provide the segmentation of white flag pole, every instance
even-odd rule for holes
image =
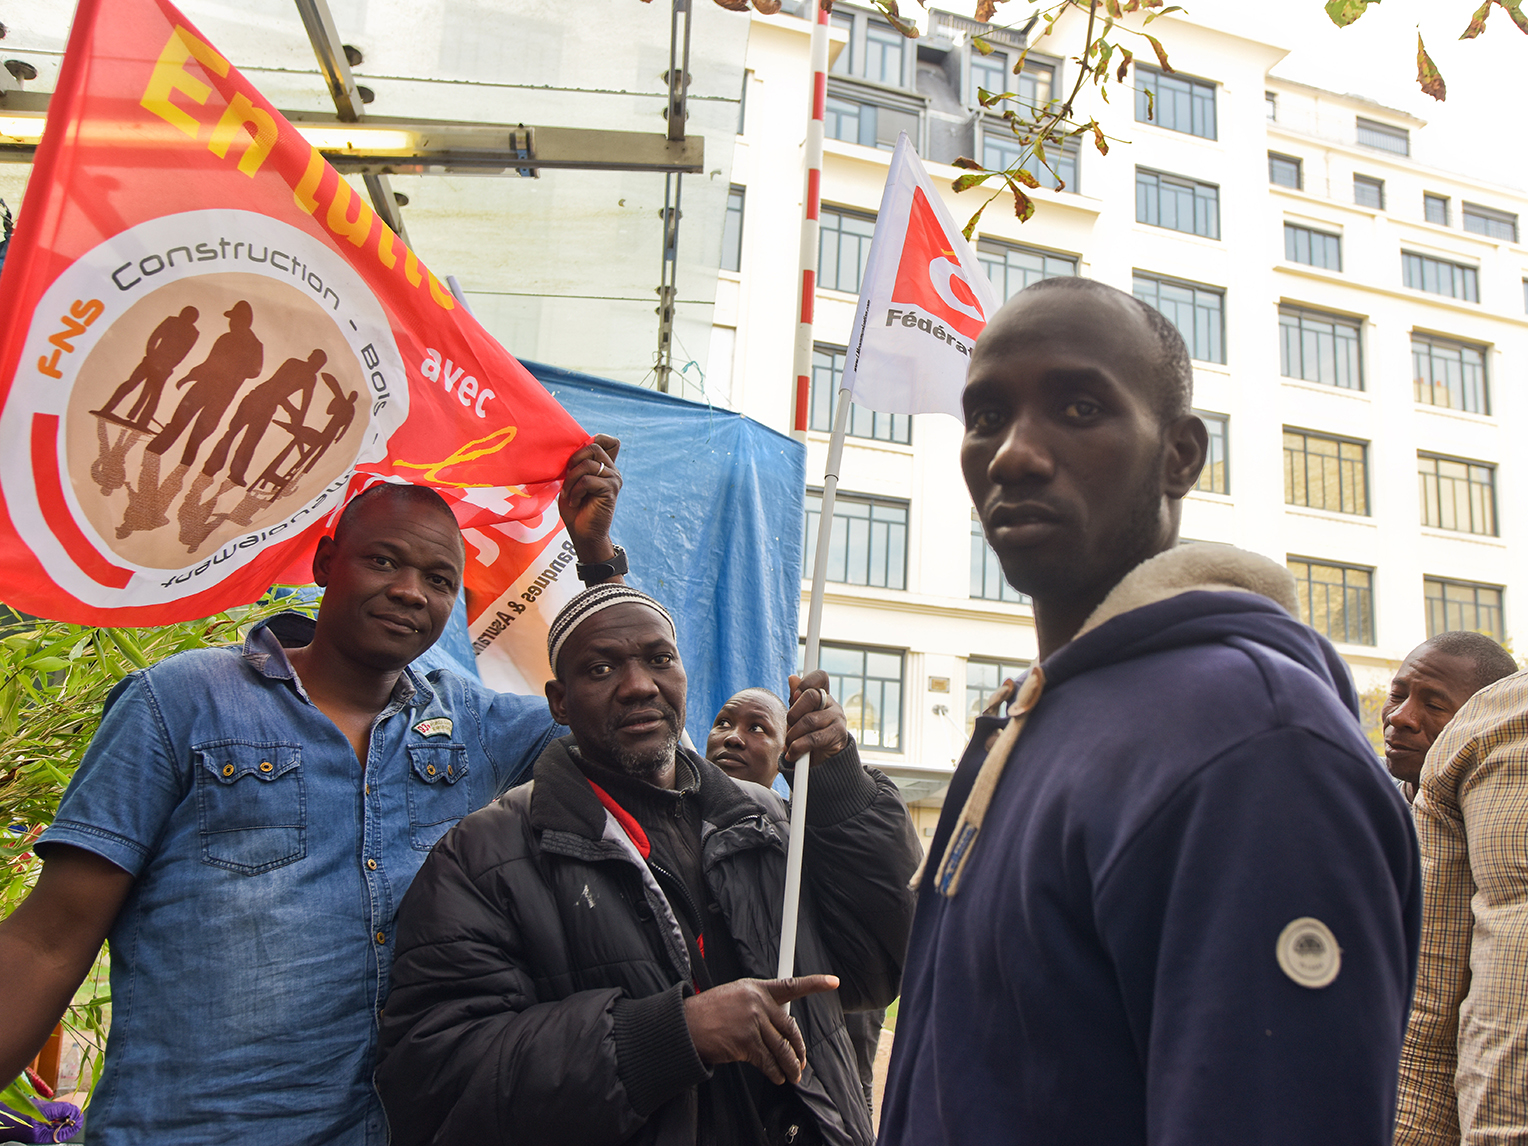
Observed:
[[[803,676],[819,666],[821,617],[832,528],[832,515],[852,395],[848,389],[838,392],[838,402],[825,470],[809,608]],[[804,852],[810,759],[810,753],[797,761],[792,785],[790,830],[777,977],[788,978],[793,974]]]

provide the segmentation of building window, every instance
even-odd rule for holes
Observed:
[[[1011,76],[1011,66],[1015,60],[1008,54],[997,50],[984,56],[972,50],[970,69],[971,85],[967,100],[968,105],[978,105],[980,89],[993,94],[1010,93],[1018,96],[1018,102],[1031,111],[1045,107],[1052,100],[1055,68],[1051,65],[1027,60],[1018,76]]]
[[[1265,117],[1268,122],[1277,122],[1277,113],[1278,101],[1276,93],[1265,91]]]
[[[1217,138],[1214,84],[1164,73],[1156,69],[1137,64],[1135,68],[1136,86],[1135,118],[1139,122],[1152,122],[1161,127],[1213,140]]]
[[[1419,453],[1418,464],[1422,524],[1434,528],[1494,537],[1498,534],[1494,500],[1495,465]]]
[[[739,112],[736,134],[745,135],[748,88],[754,72],[750,69],[745,69],[740,93]]]
[[[1356,122],[1357,144],[1403,156],[1409,156],[1409,131],[1358,116]]]
[[[840,493],[835,497],[826,578],[830,582],[899,590],[906,588],[908,502]],[[821,511],[821,492],[808,490],[806,494],[804,532],[804,578],[812,577]]]
[[[817,287],[858,294],[875,227],[875,218],[823,207],[820,216],[819,249]]]
[[[1403,280],[1406,287],[1472,302],[1479,302],[1477,268],[1403,250]]]
[[[1289,261],[1341,272],[1340,236],[1285,222],[1284,226],[1285,248],[1285,257]]]
[[[1270,152],[1268,154],[1270,183],[1298,190],[1303,188],[1302,159]]]
[[[891,86],[902,86],[903,66],[906,38],[893,27],[871,21],[866,28],[866,56],[864,70],[858,74],[871,81]]]
[[[1196,491],[1225,495],[1229,494],[1228,449],[1228,419],[1226,415],[1195,411],[1206,427],[1208,438],[1206,462],[1194,487]]]
[[[916,149],[919,133],[919,118],[916,112],[884,105],[873,101],[848,97],[839,93],[827,96],[824,107],[824,130],[826,138],[887,150],[894,149],[899,134],[906,132]]]
[[[846,354],[846,349],[814,344],[810,400],[809,429],[831,432],[836,414]],[[846,432],[848,436],[910,445],[911,415],[885,413],[869,410],[856,404],[851,406]]]
[[[1465,202],[1462,205],[1463,230],[1495,239],[1513,243],[1517,243],[1517,214]]]
[[[985,91],[992,94],[1008,93],[1008,58],[1006,53],[995,51],[988,55],[982,55],[973,47],[971,51],[970,64],[971,87],[966,103],[973,105],[978,103],[980,91]]]
[[[1367,443],[1287,428],[1283,432],[1284,454],[1284,483],[1286,504],[1354,515],[1369,515],[1367,490]]]
[[[1291,556],[1286,563],[1295,579],[1301,619],[1333,641],[1354,644],[1371,645],[1375,644],[1372,601],[1372,569],[1319,562]]]
[[[1450,201],[1448,197],[1424,192],[1424,217],[1427,222],[1444,226],[1449,226],[1449,209]]]
[[[1223,313],[1223,292],[1217,289],[1184,283],[1136,272],[1133,278],[1133,293],[1136,298],[1156,308],[1174,324],[1184,338],[1192,357],[1205,362],[1225,363]]]
[[[1077,261],[1074,257],[1023,248],[984,239],[977,243],[977,258],[998,296],[1005,302],[1030,284],[1049,278],[1076,276]]]
[[[1219,239],[1218,186],[1137,167],[1136,174],[1136,218],[1138,222],[1214,239]]]
[[[1424,592],[1427,614],[1427,638],[1432,638],[1446,631],[1470,631],[1482,633],[1501,643],[1506,640],[1502,600],[1504,591],[1501,587],[1429,577],[1424,577]]]
[[[828,674],[830,695],[839,699],[844,710],[849,730],[861,746],[886,751],[901,751],[900,730],[905,655],[900,651],[825,643],[820,645],[820,667]]]
[[[729,190],[724,221],[721,258],[721,270],[739,272],[741,259],[743,215],[745,192],[744,188],[733,186]]]
[[[982,164],[986,169],[1007,171],[1022,165],[1027,167],[1043,188],[1073,192],[1080,192],[1079,173],[1080,143],[1075,137],[1064,140],[1059,150],[1054,147],[1047,150],[1048,165],[1040,163],[1028,146],[1021,144],[1008,127],[999,125],[997,121],[987,121],[982,126]]]
[[[970,551],[970,598],[976,599],[1002,601],[1020,604],[1030,604],[1030,598],[1016,589],[1006,580],[996,553],[987,541],[978,515],[973,508],[972,513]]]
[[[1489,397],[1484,348],[1413,333],[1412,350],[1415,398],[1420,403],[1484,414],[1489,414]]]
[[[1015,660],[992,660],[968,658],[966,664],[966,729],[968,736],[974,729],[975,721],[1007,679],[1020,680],[1030,667],[1030,662]]]
[[[1285,377],[1355,390],[1363,389],[1358,320],[1306,311],[1291,307],[1281,307],[1279,311],[1281,374]]]
[[[1525,313],[1528,313],[1528,278],[1523,279],[1524,303]]]
[[[1369,208],[1383,210],[1385,205],[1384,188],[1384,181],[1378,178],[1364,175],[1354,174],[1354,204]]]
[[[830,67],[830,73],[847,75],[856,74],[854,67],[854,17],[836,12],[830,15],[831,26],[843,30],[847,37],[844,46]]]

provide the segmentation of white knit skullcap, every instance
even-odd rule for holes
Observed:
[[[637,604],[649,608],[661,616],[677,642],[677,634],[672,616],[657,600],[635,588],[619,584],[600,584],[582,591],[563,607],[550,626],[548,634],[548,655],[551,668],[556,673],[558,657],[565,642],[577,627],[590,617],[605,609],[624,604]]]

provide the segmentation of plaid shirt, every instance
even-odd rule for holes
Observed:
[[[1396,1146],[1491,1145],[1528,1141],[1528,672],[1520,672],[1480,691],[1462,708],[1429,750],[1414,808],[1420,844],[1424,887],[1424,913],[1418,979],[1400,1066]]]

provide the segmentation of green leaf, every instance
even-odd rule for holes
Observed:
[[[1120,19],[1123,14],[1119,0],[1105,0],[1105,8],[1108,16],[1114,19]]]
[[[1026,222],[1032,217],[1035,211],[1035,205],[1032,199],[1023,192],[1011,179],[1008,185],[1015,198],[1015,214],[1021,223]]]
[[[994,50],[990,44],[982,38],[973,36],[971,40],[971,44],[981,56],[986,56],[992,54]]]
[[[1507,12],[1517,27],[1526,34],[1528,34],[1528,18],[1521,10],[1521,0],[1495,0]]]
[[[43,656],[28,662],[26,667],[32,671],[46,673],[56,672],[69,666],[69,661],[55,656]]]
[[[1379,0],[1327,0],[1325,10],[1332,21],[1340,27],[1346,27],[1360,18],[1365,12],[1369,4],[1379,2]]]
[[[1037,188],[1041,186],[1039,181],[1027,168],[1017,168],[1005,174],[1011,183],[1014,179],[1028,188]]]
[[[41,1121],[43,1116],[36,1106],[33,1097],[35,1092],[22,1076],[16,1079],[0,1093],[0,1102],[23,1114],[31,1112],[30,1116]]]
[[[979,185],[991,176],[991,172],[971,173],[959,177],[952,183],[953,191],[959,193]]]
[[[1484,31],[1487,18],[1491,9],[1493,0],[1486,0],[1473,15],[1469,25],[1459,38],[1462,40],[1475,38]]]
[[[1167,54],[1160,42],[1154,36],[1147,34],[1143,34],[1149,43],[1150,43],[1163,70],[1170,73],[1174,71],[1169,62]]]
[[[1129,49],[1122,46],[1120,50],[1122,58],[1120,63],[1117,68],[1116,77],[1117,82],[1124,83],[1127,72],[1134,58]]]
[[[983,203],[971,217],[962,230],[963,237],[970,242],[975,232],[980,219],[986,207],[987,203]]]
[[[1446,100],[1446,85],[1441,75],[1425,49],[1419,32],[1417,57],[1418,69],[1418,82],[1422,91],[1440,102]]]

